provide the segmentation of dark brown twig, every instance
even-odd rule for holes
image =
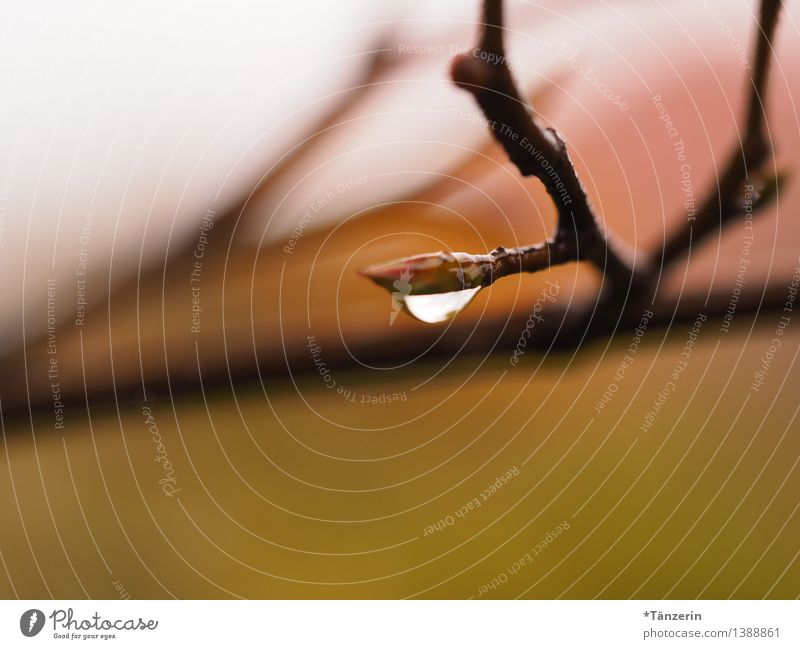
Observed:
[[[455,83],[472,94],[489,122],[493,136],[503,147],[510,159],[524,176],[534,176],[543,183],[558,211],[558,222],[554,236],[544,247],[548,250],[556,249],[569,254],[550,256],[550,265],[585,259],[591,261],[602,271],[615,289],[624,288],[641,278],[641,273],[635,270],[630,259],[619,251],[620,246],[611,242],[601,230],[598,219],[568,154],[564,140],[555,130],[541,126],[520,96],[511,74],[503,42],[502,0],[485,0],[483,8],[483,26],[478,48],[469,54],[459,55],[453,62],[451,75]],[[520,271],[531,272],[541,269],[538,255],[531,259],[532,266],[521,265]],[[570,246],[558,246],[568,240],[575,243]]]

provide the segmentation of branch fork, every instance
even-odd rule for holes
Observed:
[[[413,293],[435,293],[487,286],[501,277],[522,272],[535,272],[560,264],[583,260],[590,262],[603,274],[605,290],[600,299],[621,309],[641,306],[642,302],[653,301],[659,273],[724,224],[742,213],[740,195],[743,187],[757,175],[764,178],[759,207],[775,195],[782,176],[764,170],[770,152],[763,105],[770,60],[771,44],[782,0],[762,0],[746,121],[746,134],[742,146],[733,153],[718,183],[691,222],[687,221],[653,253],[637,255],[603,229],[569,155],[565,140],[555,129],[541,126],[534,113],[522,99],[513,78],[504,47],[503,0],[484,0],[481,31],[477,48],[454,58],[450,73],[455,84],[472,95],[483,112],[493,136],[523,176],[534,176],[544,185],[557,211],[557,224],[551,239],[535,245],[509,249],[500,247],[488,254],[442,253],[412,257],[364,269],[361,273],[387,289],[402,274],[409,277]]]

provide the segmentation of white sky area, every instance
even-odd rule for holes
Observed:
[[[92,220],[88,260],[90,268],[127,266],[162,255],[166,239],[196,227],[208,207],[216,202],[218,208],[240,195],[257,173],[291,147],[326,106],[317,99],[353,84],[376,40],[375,22],[435,13],[437,3],[408,1],[390,4],[348,0],[271,2],[28,2],[5,3],[0,31],[0,267],[4,279],[0,328],[0,348],[18,326],[25,301],[41,300],[47,279],[73,277],[84,224]]]
[[[477,0],[335,0],[189,2],[185,1],[5,1],[0,30],[0,270],[4,279],[0,325],[0,350],[19,341],[23,312],[45,299],[47,280],[54,277],[67,294],[72,290],[79,251],[86,247],[88,270],[112,268],[121,275],[162,256],[170,236],[184,238],[197,230],[208,207],[221,210],[255,183],[261,173],[287,152],[332,105],[335,94],[356,84],[381,34],[390,34],[390,44],[440,42],[471,46],[479,8]],[[290,231],[306,206],[332,186],[384,161],[383,171],[402,170],[407,159],[420,155],[414,148],[370,148],[383,134],[397,142],[434,138],[470,147],[486,135],[481,124],[452,119],[453,111],[476,111],[466,93],[455,91],[445,80],[450,51],[438,56],[411,58],[396,69],[385,93],[365,104],[364,113],[387,115],[355,126],[341,158],[334,144],[316,154],[324,172],[314,173],[301,193],[288,186],[263,207],[267,215],[277,214],[270,231],[263,223],[252,236],[267,242],[278,233]],[[520,59],[538,62],[531,74],[546,74],[561,36],[544,31],[518,38],[514,52]],[[339,210],[355,210],[402,194],[421,182],[420,177],[373,184],[377,193],[355,192],[336,204]],[[440,149],[442,169],[462,153],[454,147],[449,154]],[[440,119],[409,119],[408,106],[429,116],[438,111]],[[547,1],[538,5],[598,7],[592,3]],[[25,329],[41,333],[42,322],[25,322]],[[515,3],[511,11],[533,10],[534,4]],[[592,17],[592,29],[602,30],[597,17]],[[611,27],[615,15],[605,11]]]

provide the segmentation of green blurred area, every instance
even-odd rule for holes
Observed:
[[[753,331],[742,317],[736,333],[723,334],[710,318],[649,431],[639,428],[681,357],[691,324],[650,332],[621,379],[618,373],[631,337],[599,342],[577,353],[527,354],[519,367],[510,366],[510,349],[486,358],[466,357],[447,364],[417,363],[382,380],[366,370],[332,370],[333,389],[318,374],[172,398],[166,393],[151,396],[150,407],[177,492],[169,497],[158,483],[167,477],[151,423],[133,399],[83,413],[69,411],[64,431],[53,430],[53,413],[36,413],[33,434],[27,421],[6,422],[0,467],[0,511],[2,515],[0,597],[117,598],[120,586],[134,598],[402,598],[528,597],[533,598],[794,598],[800,595],[800,494],[797,381],[800,334],[790,326],[758,392],[750,390],[754,374],[774,338],[778,315],[763,313]],[[618,390],[599,413],[596,404],[612,382]]]

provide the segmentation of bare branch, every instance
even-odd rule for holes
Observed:
[[[555,265],[575,261],[579,252],[574,240],[565,239],[561,241],[547,241],[540,244],[510,249],[501,247],[487,254],[450,253],[444,252],[426,254],[394,260],[386,263],[378,264],[359,270],[360,274],[392,292],[396,282],[408,282],[407,292],[411,295],[443,293],[488,286],[503,277],[524,272],[537,272]]]
[[[660,249],[635,268],[630,253],[621,251],[609,234],[603,231],[568,154],[563,138],[553,129],[542,127],[520,96],[513,79],[504,48],[502,0],[484,0],[482,29],[478,47],[470,53],[456,56],[450,73],[456,84],[472,94],[486,117],[492,134],[523,175],[536,177],[543,183],[558,212],[557,228],[552,239],[535,246],[509,250],[499,248],[488,255],[454,254],[455,262],[483,260],[493,272],[481,274],[480,286],[486,286],[500,277],[517,272],[534,272],[556,264],[587,259],[600,269],[610,289],[601,296],[605,307],[612,304],[619,307],[619,314],[605,308],[594,318],[587,312],[584,317],[594,332],[612,329],[625,319],[627,311],[635,311],[648,300],[656,299],[651,292],[661,271],[702,239],[744,211],[742,195],[746,182],[758,183],[752,210],[761,207],[776,194],[781,177],[764,169],[771,149],[768,142],[763,97],[766,89],[774,33],[782,0],[762,0],[759,18],[759,29],[746,118],[744,140],[729,162],[716,187],[694,218],[667,239]],[[418,270],[441,252],[373,267],[364,273],[385,288],[387,277]],[[436,293],[441,287],[429,278],[421,281],[420,292]],[[461,272],[461,288],[470,288]],[[447,290],[457,290],[452,281],[446,281]]]
[[[741,194],[745,184],[762,182],[761,200],[753,208],[762,207],[775,193],[768,188],[779,183],[779,176],[772,170],[765,168],[771,149],[766,131],[765,95],[772,52],[772,43],[782,0],[762,0],[758,25],[754,67],[751,72],[751,84],[748,97],[744,139],[732,155],[711,195],[703,202],[694,219],[686,221],[680,229],[668,237],[662,248],[656,252],[654,270],[660,269],[687,253],[694,246],[710,234],[721,229],[730,220],[742,214]]]
[[[571,259],[553,258],[551,264],[582,259],[590,260],[604,273],[614,287],[625,288],[638,276],[631,263],[619,250],[620,246],[609,242],[603,233],[585,190],[570,159],[563,139],[555,130],[541,126],[520,96],[511,74],[503,43],[502,0],[485,0],[483,7],[483,28],[478,48],[473,53],[456,56],[450,72],[455,83],[472,94],[489,122],[493,136],[503,147],[510,159],[524,176],[535,176],[543,183],[558,212],[558,224],[550,245],[573,239],[575,256]],[[533,267],[520,266],[523,271],[537,270]]]

